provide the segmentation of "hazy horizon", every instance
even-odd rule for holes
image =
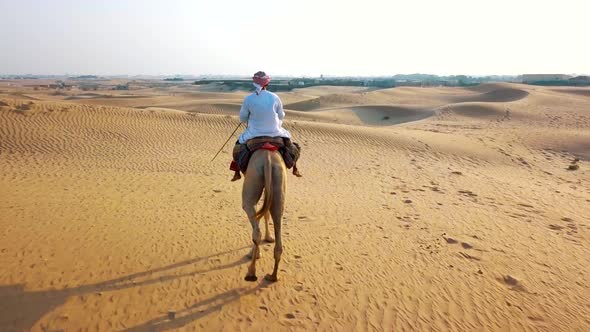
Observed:
[[[89,4],[66,0],[43,2],[28,0],[16,2],[0,0],[0,10],[6,15],[0,23],[0,38],[6,51],[0,52],[0,75],[71,75],[128,76],[220,75],[247,76],[258,70],[265,70],[273,76],[383,76],[418,73],[442,75],[515,75],[536,73],[590,74],[590,43],[584,43],[587,18],[590,6],[582,1],[573,0],[558,2],[524,0],[514,3],[504,0],[484,4],[461,0],[445,2],[429,1],[418,3],[383,1],[324,1],[317,3],[307,0],[294,3],[246,3],[242,1],[213,2],[191,1],[105,1]]]
[[[201,78],[205,79],[209,78],[212,79],[221,78],[240,79],[249,80],[252,75],[243,74],[239,75],[235,74],[165,74],[158,75],[138,74],[108,74],[100,75],[89,73],[75,73],[53,74],[31,73],[0,73],[0,76],[9,77],[21,77],[26,78],[29,76],[35,78],[41,78],[62,77],[75,78],[85,76],[94,76],[97,78],[143,78],[147,79],[154,78],[174,78],[197,79]],[[463,76],[475,78],[496,77],[518,77],[527,74],[562,75],[568,75],[573,77],[578,76],[590,76],[585,73],[525,73],[516,75],[502,74],[477,75],[463,74],[449,74],[445,75],[432,73],[399,73],[387,75],[291,75],[273,74],[272,78],[318,78],[321,76],[327,78],[387,78],[397,76],[429,75],[441,77]]]

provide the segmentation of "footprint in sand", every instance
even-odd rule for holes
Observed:
[[[448,244],[455,244],[459,243],[458,241],[450,237],[444,237],[443,235],[443,237]]]
[[[458,193],[468,196],[473,197],[479,196],[478,195],[472,192],[473,191],[465,190],[459,190]]]
[[[470,244],[465,242],[462,242],[461,245],[464,249],[471,249],[474,247]]]
[[[529,163],[521,157],[517,158],[517,160],[522,164],[526,166],[529,166],[530,167]]]
[[[459,252],[459,255],[466,259],[480,261],[481,259],[477,257],[473,256],[463,252]]]
[[[579,165],[577,164],[572,164],[568,166],[567,170],[574,171],[572,170],[577,170],[579,169]]]
[[[558,231],[563,230],[563,228],[565,227],[561,226],[555,224],[551,224],[547,227],[551,229],[551,230],[555,230]]]
[[[512,290],[519,291],[526,291],[525,287],[522,285],[520,281],[510,275],[506,275],[501,278],[498,278],[499,281],[503,283]]]

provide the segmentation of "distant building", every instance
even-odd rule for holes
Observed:
[[[129,90],[129,85],[127,84],[120,84],[113,87],[113,90]]]
[[[98,90],[99,86],[99,84],[93,83],[79,83],[78,86],[79,89],[85,91],[94,90],[94,91]]]
[[[522,75],[522,81],[523,83],[527,83],[543,81],[565,81],[571,78],[571,76],[562,74],[526,74]]]
[[[56,89],[64,89],[72,87],[70,86],[72,85],[68,85],[64,82],[60,80],[59,80],[54,83],[44,84],[36,85],[35,87],[43,88]]]
[[[577,76],[575,77],[569,79],[569,80],[574,82],[579,81],[586,82],[590,82],[590,77],[588,76]]]
[[[569,84],[567,85],[576,86],[590,86],[590,77],[588,76],[575,76],[577,77],[570,78],[568,81]]]
[[[71,79],[87,80],[92,79],[98,79],[98,76],[92,75],[80,75],[82,76],[71,77]]]
[[[288,82],[288,85],[291,86],[305,86],[305,82],[302,80],[292,80]]]

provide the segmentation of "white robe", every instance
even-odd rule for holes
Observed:
[[[291,138],[290,134],[286,129],[282,128],[282,121],[285,115],[280,98],[275,94],[266,90],[261,90],[258,94],[252,93],[245,98],[240,111],[240,122],[248,122],[248,128],[239,136],[239,141],[242,145],[248,140],[255,137],[263,136]]]

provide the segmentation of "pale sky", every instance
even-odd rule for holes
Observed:
[[[544,73],[590,74],[590,0],[487,0],[382,0],[299,0],[295,1],[195,0],[144,1],[140,0],[0,0],[0,74],[64,74],[127,75],[222,74],[250,75],[261,69],[272,75],[389,75],[400,73],[465,74],[470,75]]]

